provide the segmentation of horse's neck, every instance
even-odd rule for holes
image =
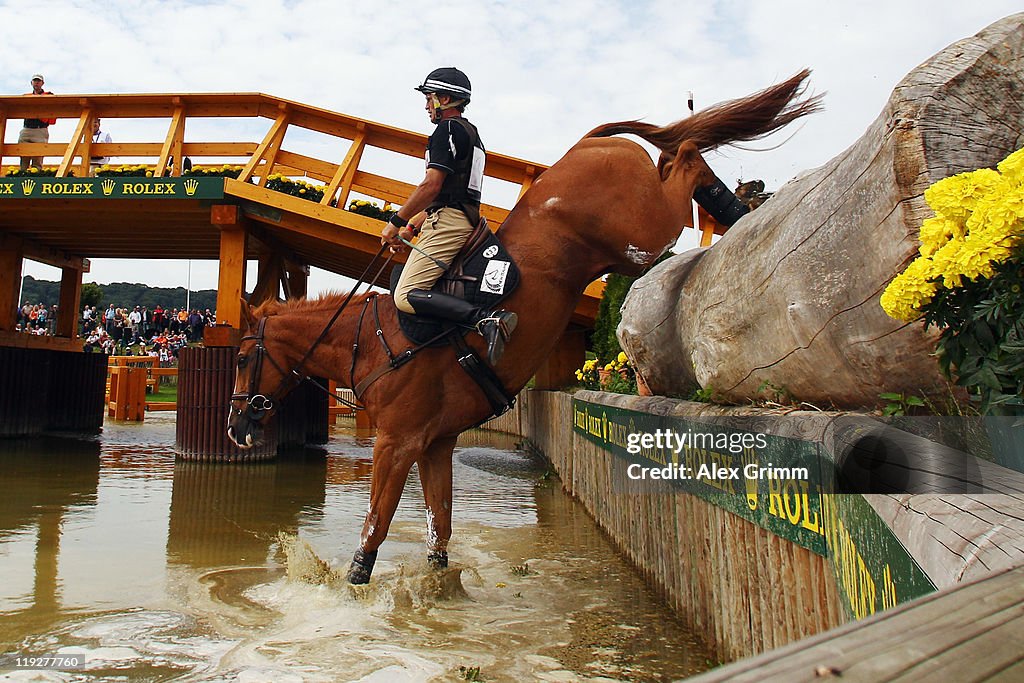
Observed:
[[[311,310],[289,311],[280,316],[280,329],[284,330],[282,340],[288,349],[292,366],[304,374],[336,380],[342,382],[347,380],[351,365],[352,344],[359,315],[364,307],[365,297],[353,297],[343,314],[339,316],[324,334],[325,329],[336,312],[336,308],[322,308]],[[323,338],[316,342],[323,332]]]

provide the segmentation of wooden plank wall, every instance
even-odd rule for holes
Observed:
[[[560,476],[565,490],[581,502],[626,558],[630,559],[687,624],[702,636],[720,661],[731,661],[775,648],[840,625],[847,620],[829,561],[750,522],[692,495],[667,490],[661,493],[617,493],[613,477],[614,455],[576,435],[572,425],[572,395],[563,392],[523,391],[515,409],[484,426],[513,433],[515,428],[546,456]]]

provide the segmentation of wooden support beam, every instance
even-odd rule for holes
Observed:
[[[285,272],[285,276],[282,282],[284,293],[286,299],[294,299],[306,297],[308,293],[308,279],[310,271],[308,264],[301,264],[291,260],[285,259],[284,266]]]
[[[22,277],[23,257],[22,240],[12,235],[3,235],[0,245],[0,331],[13,332],[16,326],[17,316],[17,310],[21,303],[18,299]]]
[[[181,158],[184,133],[185,117],[185,108],[179,103],[175,108],[170,124],[153,173],[154,177],[164,177],[169,157],[174,156],[174,167],[172,171],[174,176],[180,176],[182,164]]]
[[[267,301],[279,299],[281,282],[284,275],[283,260],[280,255],[271,250],[263,249],[259,255],[258,260],[258,271],[257,282],[248,300],[249,305],[257,306]]]
[[[251,178],[255,169],[267,154],[270,149],[279,147],[288,125],[289,111],[285,104],[281,103],[278,115],[267,134],[243,169],[238,178],[242,182],[248,182]],[[265,185],[266,173],[261,179],[261,185]],[[277,152],[275,148],[275,157]]]
[[[93,116],[90,108],[85,107],[80,115],[78,123],[69,143],[67,144],[65,152],[56,172],[56,177],[67,177],[68,172],[77,153],[85,138],[91,143],[90,127]],[[88,166],[88,156],[83,156],[86,166]]]
[[[531,165],[528,165],[525,171],[520,191],[516,200],[523,198],[522,197],[532,185],[535,179],[537,170],[535,166]]]
[[[55,336],[73,338],[77,337],[77,328],[78,310],[80,306],[83,274],[80,269],[64,267],[62,271],[59,299],[58,313],[55,330]]]
[[[569,326],[563,333],[551,353],[537,372],[534,379],[536,389],[553,390],[576,384],[575,370],[583,365],[586,354],[585,332],[583,328]]]
[[[69,255],[64,252],[57,250],[35,241],[10,233],[0,233],[0,249],[11,248],[12,244],[21,253],[22,257],[48,265],[60,268],[68,267],[77,269],[89,273],[89,264],[88,259]]]
[[[0,109],[0,161],[1,163],[4,155],[4,141],[6,133],[7,117],[4,110]]]
[[[207,346],[233,346],[239,343],[242,318],[241,313],[241,301],[244,291],[246,264],[247,232],[237,206],[229,205],[215,205],[211,211],[211,222],[220,228],[220,249],[217,306],[218,327],[208,328],[203,340]],[[224,323],[228,327],[220,327]]]
[[[724,234],[727,228],[718,223],[714,218],[701,207],[698,206],[698,214],[699,226],[701,234],[700,245],[702,247],[710,246],[712,242],[712,238],[714,234]]]
[[[320,204],[328,205],[340,187],[341,193],[337,203],[338,207],[345,209],[352,185],[365,145],[366,138],[365,123],[360,122],[357,126],[358,133],[349,148],[344,159],[339,166],[332,179],[329,183]]]

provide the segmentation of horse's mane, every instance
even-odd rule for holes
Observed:
[[[286,301],[270,300],[261,304],[253,311],[253,315],[257,318],[281,314],[286,311],[296,313],[319,311],[325,309],[333,311],[340,307],[349,293],[345,292],[330,291],[323,293],[316,298],[306,298],[294,299]]]
[[[786,81],[763,90],[748,97],[722,102],[685,119],[661,127],[635,120],[604,124],[589,132],[585,137],[603,137],[619,134],[634,134],[659,148],[668,155],[673,156],[677,153],[679,145],[685,141],[691,141],[703,152],[727,144],[758,139],[778,130],[801,117],[820,110],[822,94],[804,99],[798,99],[805,91],[810,69],[805,69]]]

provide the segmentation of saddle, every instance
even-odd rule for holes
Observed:
[[[482,218],[448,269],[431,289],[457,297],[482,308],[494,309],[518,287],[520,280],[519,269],[505,248],[487,225],[486,219]],[[458,331],[463,338],[469,330],[448,321],[440,321],[398,311],[399,322],[404,335],[416,345],[442,346],[449,343],[446,331]],[[402,266],[396,266],[391,274],[390,287],[393,294],[402,271]]]

